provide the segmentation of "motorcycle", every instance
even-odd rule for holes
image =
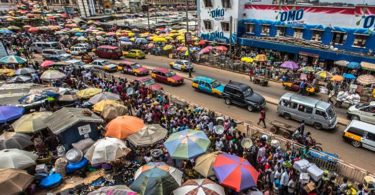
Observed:
[[[316,140],[311,137],[309,137],[309,139],[303,137],[300,133],[298,129],[292,134],[292,140],[296,141],[297,142],[302,145],[307,146],[312,149],[319,151],[323,151],[322,147],[321,145],[323,144],[317,142]]]

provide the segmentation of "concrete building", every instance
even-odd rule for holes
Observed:
[[[213,41],[230,43],[230,39],[240,45],[268,49],[280,51],[297,55],[304,55],[308,57],[326,61],[333,64],[334,61],[342,60],[360,62],[364,61],[367,62],[375,63],[374,51],[375,47],[375,6],[370,6],[360,5],[339,7],[330,5],[326,6],[313,6],[308,4],[294,5],[281,5],[264,3],[258,0],[253,0],[257,3],[244,3],[240,0],[198,0],[199,27],[199,33],[202,38]],[[230,28],[230,18],[232,18],[232,28]],[[232,37],[229,37],[232,30]]]
[[[180,5],[186,5],[186,0],[144,0],[143,2],[144,4],[157,5],[167,6]],[[188,0],[189,5],[193,6],[194,5],[196,4],[196,0]]]

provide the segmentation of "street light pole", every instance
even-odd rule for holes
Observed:
[[[187,48],[188,56],[188,61],[189,65],[191,63],[191,59],[190,56],[191,58],[190,52],[189,41],[192,41],[188,39],[192,38],[191,37],[191,35],[187,36],[189,33],[189,19],[188,14],[189,4],[188,0],[186,0],[186,29],[187,31],[185,35],[185,44]],[[192,78],[192,67],[190,67],[189,70],[189,78]]]
[[[151,31],[150,26],[150,22],[149,9],[149,4],[146,4],[147,8],[147,17],[148,27],[148,31],[151,32],[150,29]]]

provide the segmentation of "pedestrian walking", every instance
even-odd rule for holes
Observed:
[[[260,117],[258,123],[257,122],[258,126],[262,121],[263,123],[264,128],[266,128],[266,125],[265,120],[266,116],[265,109],[263,108],[261,108],[260,113]]]

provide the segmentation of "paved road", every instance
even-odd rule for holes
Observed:
[[[342,159],[346,161],[375,173],[375,156],[373,152],[365,149],[357,149],[342,140],[342,133],[345,127],[339,125],[337,129],[332,131],[316,130],[311,127],[307,127],[307,131],[311,132],[313,136],[319,142],[323,144],[323,149],[328,152],[338,154]],[[231,106],[226,105],[222,99],[203,93],[195,91],[191,86],[191,81],[186,78],[184,86],[174,87],[163,84],[163,88],[168,92],[172,94],[194,103],[216,111],[232,117],[238,120],[249,121],[256,123],[259,117],[259,113],[250,113],[245,109],[230,105]],[[286,92],[278,83],[271,82],[269,87],[260,87],[249,82],[247,76],[204,66],[197,66],[193,76],[202,75],[212,77],[225,83],[231,80],[240,81],[248,84],[252,86],[254,90],[266,96],[278,99],[282,94]],[[157,67],[168,67],[168,63],[170,59],[152,56],[151,56],[144,60],[132,60],[148,66]],[[286,120],[278,116],[276,112],[276,105],[271,104],[267,104],[267,122],[277,119],[297,127],[300,123]],[[345,110],[341,109],[337,109],[337,114],[344,118]],[[128,78],[135,78],[132,76],[115,73]],[[268,129],[270,127],[269,122],[267,127]],[[181,74],[181,72],[177,71],[176,72]]]

